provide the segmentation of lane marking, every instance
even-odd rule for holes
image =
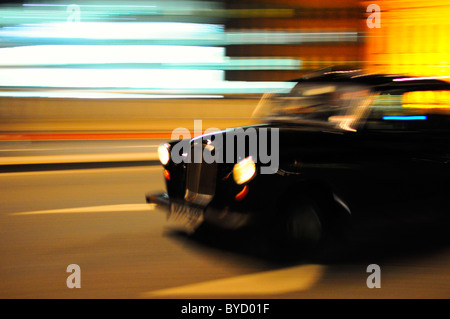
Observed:
[[[0,152],[25,152],[46,151],[64,151],[67,149],[63,148],[53,147],[55,148],[21,148],[13,149],[15,148],[5,149],[0,149]],[[112,146],[108,146],[105,148],[110,149],[135,148],[158,148],[159,144],[153,144],[151,145],[134,145]],[[82,150],[97,149],[100,147],[72,147],[71,145],[70,150]]]
[[[13,165],[30,164],[63,163],[75,163],[98,162],[106,162],[129,161],[150,161],[158,159],[158,153],[112,153],[110,154],[94,154],[72,155],[36,156],[16,156],[0,158],[0,165]]]
[[[182,296],[186,297],[224,295],[228,296],[239,295],[249,295],[253,296],[262,295],[271,295],[287,293],[297,291],[302,291],[310,289],[322,276],[324,272],[324,266],[320,265],[302,265],[288,268],[229,278],[209,281],[200,283],[177,287],[159,290],[143,293],[143,298],[165,297],[169,298]]]
[[[23,149],[17,148],[19,149],[0,149],[0,152],[12,152],[16,151],[20,152],[31,151],[45,151],[56,150],[56,147],[55,149],[45,148],[37,148],[33,149],[29,148],[21,148]]]
[[[118,204],[116,205],[105,205],[101,206],[81,207],[60,209],[48,210],[33,211],[14,213],[9,214],[12,215],[17,216],[30,215],[55,214],[62,214],[85,213],[108,213],[112,212],[143,211],[150,211],[155,209],[156,204]]]

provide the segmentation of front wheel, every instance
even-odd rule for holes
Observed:
[[[282,233],[281,235],[289,242],[293,244],[311,248],[318,245],[322,241],[324,234],[323,222],[319,208],[311,199],[306,199],[298,202],[295,202],[288,206],[285,217],[283,218],[282,225],[284,229],[281,229]]]
[[[275,237],[274,242],[278,250],[278,254],[282,254],[283,259],[314,258],[323,261],[334,259],[339,256],[340,244],[335,229],[337,225],[332,217],[332,206],[326,205],[326,201],[321,201],[312,196],[307,196],[297,199],[291,200],[288,204],[284,205],[278,216],[277,221],[272,225],[276,230],[272,233]]]

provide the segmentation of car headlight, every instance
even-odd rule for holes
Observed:
[[[157,149],[159,159],[162,164],[165,165],[169,162],[170,158],[169,145],[167,144],[161,144],[160,146],[159,144],[158,151]]]
[[[233,177],[236,183],[240,185],[248,181],[255,175],[256,171],[256,167],[255,163],[252,158],[253,157],[247,157],[236,164],[234,165],[233,170]]]

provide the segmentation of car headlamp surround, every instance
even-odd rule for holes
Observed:
[[[233,177],[236,183],[240,185],[245,183],[252,179],[256,173],[256,165],[251,156],[240,161],[234,165],[233,170]]]
[[[158,146],[158,150],[157,151],[159,159],[162,165],[166,165],[169,161],[170,159],[169,144],[165,143]]]

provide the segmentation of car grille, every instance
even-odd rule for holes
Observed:
[[[217,167],[217,163],[208,163],[204,162],[203,157],[200,163],[195,163],[193,153],[194,155],[194,146],[192,146],[190,154],[191,162],[187,164],[186,187],[185,200],[192,202],[199,205],[206,206],[212,199],[214,195],[216,186]],[[202,145],[202,153],[205,152],[205,147],[207,152],[212,150],[209,146]]]

